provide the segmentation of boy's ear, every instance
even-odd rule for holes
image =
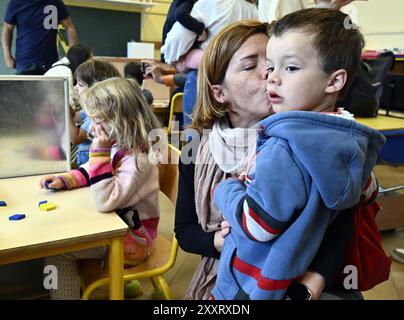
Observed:
[[[226,103],[227,99],[223,89],[223,86],[221,85],[212,85],[211,87],[211,91],[214,98],[217,102],[222,103]]]
[[[326,93],[335,93],[341,91],[346,83],[347,79],[347,71],[344,69],[339,69],[331,74],[329,78],[329,82],[328,85],[325,90]]]

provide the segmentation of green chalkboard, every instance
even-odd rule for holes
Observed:
[[[79,42],[85,44],[93,49],[95,56],[107,56],[126,57],[127,53],[127,42],[132,40],[136,41],[140,41],[140,13],[116,11],[99,9],[74,7],[68,6],[69,12],[73,20],[77,30],[79,38]]]

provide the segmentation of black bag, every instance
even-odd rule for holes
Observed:
[[[342,107],[353,114],[358,117],[377,117],[381,97],[383,92],[383,86],[382,84],[387,75],[388,71],[393,68],[395,56],[392,52],[386,52],[381,54],[374,60],[370,60],[366,62],[361,61],[360,65],[351,85],[345,97],[337,102],[337,107]]]

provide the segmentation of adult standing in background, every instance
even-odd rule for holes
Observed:
[[[256,4],[256,0],[224,0],[220,1],[206,0],[198,0],[193,7],[191,12],[191,16],[203,24],[207,32],[207,38],[198,46],[202,49],[205,49],[216,34],[222,29],[233,22],[245,19],[258,19],[258,14]],[[168,33],[162,51],[164,50],[164,56],[166,63],[171,63],[175,61],[175,57],[180,57],[186,54],[192,46],[195,40],[199,37],[197,33],[193,32],[182,27],[180,23],[176,22]],[[184,122],[184,126],[191,123],[191,115],[195,105],[197,88],[197,75],[198,71],[196,68],[188,70],[187,79],[184,88],[183,104]]]
[[[354,0],[259,0],[258,5],[258,12],[260,21],[265,21],[270,22],[278,19],[292,12],[310,7],[322,7],[338,9],[352,2]]]
[[[66,28],[69,48],[77,43],[77,35],[76,30],[67,10],[62,0],[10,0],[6,12],[2,34],[2,44],[5,62],[9,68],[16,68],[17,74],[24,75],[42,75],[58,60],[58,56],[56,39],[57,35],[57,25],[60,23]],[[15,26],[17,30],[15,59],[11,51],[11,47],[13,38],[13,33]]]

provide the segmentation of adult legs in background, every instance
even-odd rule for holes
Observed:
[[[192,120],[191,117],[196,101],[197,87],[197,77],[198,71],[195,69],[191,69],[187,74],[187,79],[185,83],[184,89],[183,104],[184,127],[190,124]]]

